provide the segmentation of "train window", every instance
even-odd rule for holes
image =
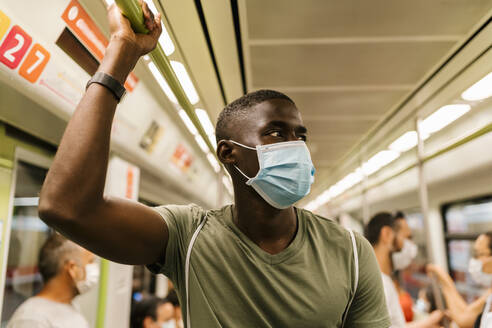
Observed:
[[[10,319],[16,309],[23,301],[39,292],[42,286],[42,280],[37,267],[37,261],[40,248],[50,233],[50,228],[38,218],[38,195],[45,177],[47,170],[24,162],[17,162],[13,212],[7,262],[7,270],[4,291],[4,298],[2,312],[2,327]]]
[[[442,206],[442,215],[444,222],[448,261],[451,276],[455,280],[458,291],[470,302],[482,293],[482,288],[472,280],[468,272],[468,263],[471,257],[473,247],[473,243],[480,233],[487,231],[492,230],[492,196],[488,196],[446,204]]]

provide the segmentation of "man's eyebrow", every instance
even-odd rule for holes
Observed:
[[[282,128],[288,128],[289,126],[289,124],[283,121],[278,121],[271,121],[266,124],[266,127],[270,127],[272,126]],[[301,125],[295,127],[296,132],[301,133],[307,133],[307,129],[305,126]]]

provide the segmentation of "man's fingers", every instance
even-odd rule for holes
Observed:
[[[154,15],[150,9],[149,8],[146,2],[142,2],[142,8],[144,16],[144,22],[146,26],[149,30],[153,30],[154,28]]]
[[[158,38],[160,35],[162,31],[161,16],[160,12],[159,14],[158,12],[156,16],[154,19],[154,28],[150,31],[150,35],[155,38]]]

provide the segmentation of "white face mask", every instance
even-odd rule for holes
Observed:
[[[469,272],[471,276],[474,281],[482,286],[487,288],[492,286],[492,274],[483,272],[483,262],[478,259],[472,258],[469,263]]]
[[[408,239],[405,239],[403,245],[402,249],[398,252],[392,253],[393,269],[396,270],[402,270],[409,266],[412,261],[414,260],[417,255],[418,251],[418,247],[415,243]]]
[[[170,319],[172,320],[169,320],[161,324],[161,328],[176,328],[176,323],[174,319]]]
[[[76,287],[79,293],[83,294],[87,292],[95,286],[99,281],[99,265],[96,263],[90,263],[85,266],[85,279],[81,281],[76,281]]]
[[[421,312],[422,313],[429,313],[430,309],[430,304],[426,301],[422,299],[419,298],[417,301],[415,306],[417,310]]]

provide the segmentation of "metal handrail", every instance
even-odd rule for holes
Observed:
[[[156,48],[148,54],[162,75],[163,75],[181,107],[187,114],[195,126],[212,153],[215,155],[215,149],[211,143],[203,127],[197,117],[193,106],[188,99],[171,65],[160,44],[157,42]],[[125,17],[127,17],[130,22],[133,29],[137,33],[148,33],[148,30],[144,24],[143,12],[137,0],[115,0],[115,2]]]

